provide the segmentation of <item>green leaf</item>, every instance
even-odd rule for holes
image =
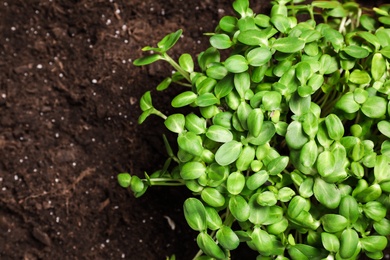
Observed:
[[[375,179],[377,183],[380,183],[384,181],[390,181],[390,173],[389,169],[390,163],[390,158],[387,156],[384,155],[380,155],[376,157],[376,160],[374,169],[374,173]]]
[[[226,32],[231,33],[235,31],[237,22],[237,18],[232,16],[223,16],[219,22],[219,26],[222,30]]]
[[[331,233],[336,233],[344,230],[348,225],[348,221],[344,216],[336,214],[326,214],[322,216],[320,220],[325,231]]]
[[[198,63],[203,72],[204,71],[205,71],[209,65],[209,64],[216,63],[220,62],[220,55],[219,50],[213,47],[210,47],[205,51],[199,54],[198,59]]]
[[[227,69],[223,65],[219,63],[215,63],[207,68],[206,71],[207,76],[214,79],[219,80],[223,80],[226,76],[228,73]],[[221,81],[220,81],[216,84],[218,85]]]
[[[272,55],[271,51],[267,48],[263,47],[259,47],[251,50],[246,54],[246,58],[249,65],[256,67],[261,66],[267,64],[270,60],[272,56]]]
[[[382,219],[386,217],[387,210],[385,206],[381,203],[377,201],[368,201],[363,207],[363,211],[366,216],[371,219],[377,222],[382,220]]]
[[[194,63],[192,58],[190,54],[184,53],[179,58],[179,64],[181,68],[187,72],[192,73],[194,69]]]
[[[262,254],[268,255],[273,248],[273,243],[271,235],[270,235],[265,231],[259,228],[260,227],[255,227],[251,235],[252,239],[252,242],[258,252]]]
[[[280,108],[282,100],[282,96],[279,92],[275,91],[268,91],[264,93],[262,100],[262,106],[265,110],[270,111],[276,110]]]
[[[198,178],[206,173],[206,166],[203,164],[199,162],[186,162],[182,167],[180,171],[180,176],[185,180],[191,180],[198,179]]]
[[[323,177],[324,177],[328,176],[334,172],[335,168],[335,162],[336,160],[332,152],[325,150],[319,154],[317,162],[317,169],[319,174]]]
[[[206,217],[207,227],[212,230],[218,230],[222,225],[222,220],[218,213],[216,209],[211,207],[205,207],[206,211]]]
[[[380,121],[377,125],[379,131],[384,135],[389,138],[390,138],[390,122],[388,121],[382,120],[384,121]]]
[[[209,187],[207,187],[201,191],[201,197],[203,201],[214,208],[223,206],[225,203],[225,198],[217,189]]]
[[[236,90],[241,98],[243,98],[245,97],[245,93],[250,89],[251,80],[250,82],[250,76],[248,72],[243,72],[234,75],[234,85]]]
[[[289,225],[288,219],[284,218],[278,222],[272,224],[268,226],[267,225],[267,229],[268,233],[275,235],[279,235],[285,231],[286,231]]]
[[[201,232],[197,237],[197,243],[200,249],[207,255],[214,258],[219,259],[225,259],[225,254],[223,251],[213,239],[212,237],[205,232]]]
[[[130,184],[131,190],[135,193],[139,193],[143,191],[145,187],[145,185],[143,181],[137,176],[136,177],[135,175],[131,177]]]
[[[285,138],[287,143],[290,148],[295,149],[297,150],[302,148],[309,140],[309,139],[304,133],[302,127],[302,123],[301,123],[297,121],[292,121],[294,122],[291,122],[287,129],[286,135]]]
[[[381,54],[387,58],[389,58],[390,60],[390,44],[389,46],[383,47],[380,51]]]
[[[171,131],[176,133],[180,133],[184,131],[185,122],[185,118],[183,114],[173,114],[169,116],[168,116],[164,122],[165,126]]]
[[[306,83],[311,74],[311,68],[309,63],[307,62],[299,62],[296,66],[296,75],[298,79],[302,85],[306,85]]]
[[[333,9],[341,6],[340,2],[336,1],[314,1],[310,4],[312,4],[312,6],[324,9]]]
[[[233,250],[237,248],[240,243],[240,241],[238,237],[235,233],[230,227],[223,225],[216,233],[216,237],[220,245],[224,248],[228,250]]]
[[[378,18],[379,22],[380,22],[386,25],[390,25],[390,17],[389,15],[387,16],[382,16]]]
[[[246,15],[246,13],[249,8],[249,1],[247,0],[235,0],[233,3],[233,8],[241,17],[245,17]]]
[[[117,179],[120,186],[124,188],[126,188],[130,187],[131,183],[131,175],[128,173],[121,173],[117,175]]]
[[[365,58],[370,54],[368,50],[362,47],[354,45],[351,45],[346,47],[342,50],[350,56],[357,59],[361,59]]]
[[[375,53],[372,59],[371,66],[371,74],[374,80],[376,81],[380,80],[385,73],[386,71],[386,61],[384,57],[379,53]]]
[[[323,34],[327,41],[329,41],[333,46],[336,50],[338,50],[343,47],[344,42],[344,38],[342,34],[336,30],[330,27],[327,28],[323,30]]]
[[[152,92],[148,91],[144,93],[140,100],[140,107],[142,111],[145,111],[150,109],[153,108],[152,102],[151,93]]]
[[[337,115],[333,114],[329,114],[325,119],[325,123],[328,133],[328,134],[331,139],[339,141],[344,135],[344,128],[342,123],[340,119]]]
[[[376,29],[376,22],[374,18],[366,14],[363,14],[360,18],[360,22],[361,24],[364,28],[365,29],[369,31],[375,31]]]
[[[236,167],[238,171],[244,171],[248,170],[252,162],[254,161],[255,157],[255,150],[252,146],[248,145],[245,145],[241,153],[236,161]]]
[[[324,232],[322,232],[321,235],[321,240],[324,247],[327,251],[334,253],[338,252],[340,247],[340,242],[337,236],[336,235]]]
[[[333,57],[328,54],[325,54],[321,56],[320,60],[320,64],[319,73],[322,74],[330,74],[336,72],[339,68],[338,62],[336,58],[337,57]]]
[[[318,259],[322,259],[327,256],[325,255],[317,248],[309,245],[303,244],[295,244],[295,245],[288,247],[288,252],[292,260],[299,260]]]
[[[162,56],[159,54],[152,54],[152,55],[144,57],[134,60],[133,64],[136,66],[139,66],[148,65],[162,59]]]
[[[356,69],[350,74],[349,79],[349,81],[353,83],[361,85],[368,84],[370,83],[371,79],[370,75],[365,71],[360,70]]]
[[[360,215],[360,211],[358,203],[355,198],[349,195],[345,195],[341,200],[339,208],[339,213],[346,218],[351,224],[355,223],[358,219]]]
[[[294,197],[293,197],[288,206],[287,213],[287,214],[289,217],[294,219],[297,218],[300,213],[304,211],[308,211],[310,208],[310,202],[302,197],[298,195]]]
[[[288,37],[284,38],[279,38],[273,43],[272,48],[283,53],[295,53],[303,49],[305,45],[305,41],[296,37]]]
[[[290,19],[286,16],[280,14],[276,14],[271,17],[271,22],[275,27],[278,30],[282,33],[287,33],[289,32],[291,28]]]
[[[359,237],[357,233],[354,229],[348,228],[342,232],[340,239],[340,249],[339,253],[341,257],[347,259],[353,257],[358,249],[359,243]]]
[[[217,125],[212,125],[207,129],[206,136],[210,139],[216,142],[220,142],[225,143],[230,141],[233,139],[233,135],[229,130],[224,127]]]
[[[328,183],[321,179],[321,178],[317,177],[315,180],[313,190],[315,198],[323,205],[327,207],[327,208],[334,209],[338,207],[340,203],[341,199],[341,196],[340,191],[335,184]]]
[[[231,56],[225,60],[224,64],[227,70],[232,73],[240,73],[244,72],[248,70],[248,65],[247,61],[244,56],[237,54]]]
[[[282,202],[287,202],[291,200],[295,195],[295,191],[292,189],[288,187],[283,187],[278,191],[277,198]]]
[[[171,33],[165,36],[157,45],[161,50],[161,52],[166,52],[175,45],[175,44],[181,36],[182,35],[182,31],[180,28],[179,30],[173,33]]]
[[[303,166],[308,167],[312,167],[315,163],[317,159],[318,153],[318,148],[316,142],[313,140],[311,140],[305,144],[304,145],[302,148],[300,155],[300,161]]]
[[[287,166],[289,162],[289,157],[287,156],[279,156],[268,163],[267,168],[269,175],[276,175],[282,172]]]
[[[289,101],[289,106],[291,111],[296,115],[300,116],[306,113],[310,110],[311,99],[309,95],[309,97],[302,97],[297,94],[294,94]]]
[[[260,193],[259,193],[257,197],[256,202],[261,206],[273,206],[277,203],[277,199],[275,194],[273,192],[269,191],[265,191]]]
[[[219,102],[219,101],[215,96],[214,94],[210,93],[206,93],[199,95],[196,100],[196,102],[197,106],[202,107],[207,107],[212,105],[220,103]]]
[[[245,176],[240,172],[232,172],[227,179],[226,185],[227,189],[230,194],[236,195],[240,194],[243,189],[245,186]]]
[[[268,173],[264,170],[257,172],[250,176],[248,178],[246,181],[246,186],[251,190],[255,190],[259,188],[261,186],[267,181],[269,177]]]
[[[250,213],[250,208],[248,203],[242,196],[238,195],[230,197],[229,204],[229,209],[231,213],[237,221],[242,222],[248,220]]]
[[[361,110],[365,115],[371,118],[380,118],[386,114],[387,108],[387,102],[384,98],[377,96],[370,96],[363,105],[362,104]]]
[[[165,78],[161,83],[160,81],[159,85],[155,88],[159,91],[162,91],[168,88],[171,83],[172,83],[172,78],[170,77]]]
[[[347,113],[351,114],[356,112],[359,111],[360,107],[360,105],[356,102],[354,98],[354,94],[350,92],[348,92],[341,96],[341,98],[336,102],[335,106],[336,108],[341,110]]]
[[[218,49],[227,49],[231,47],[233,43],[232,42],[229,36],[225,34],[214,34],[210,39],[210,44],[214,47]]]
[[[249,132],[253,137],[257,137],[259,136],[261,132],[264,119],[264,115],[261,109],[260,108],[256,108],[252,110],[251,110],[248,116],[247,123]]]
[[[189,132],[183,132],[178,136],[177,141],[180,148],[184,151],[192,155],[197,156],[201,156],[203,149],[202,142],[199,136],[198,137],[195,133]]]
[[[186,106],[194,102],[197,98],[198,97],[194,92],[190,91],[186,91],[181,93],[174,98],[173,99],[171,103],[172,107],[173,107],[177,108]]]
[[[372,235],[370,236],[364,237],[360,239],[360,243],[363,250],[369,252],[375,252],[382,251],[387,247],[388,241],[386,237],[384,236],[380,236]]]
[[[382,190],[379,184],[376,183],[372,185],[364,189],[363,189],[355,195],[355,198],[360,202],[368,202],[373,201],[377,199],[381,196],[382,192]],[[355,189],[356,191],[356,188]]]
[[[275,135],[276,131],[275,127],[273,123],[269,121],[264,121],[262,126],[260,134],[256,137],[249,136],[247,139],[249,143],[253,144],[254,145],[262,145],[270,141],[273,136]]]
[[[205,119],[200,117],[193,113],[189,113],[191,114],[186,115],[185,120],[185,126],[187,130],[194,133],[198,135],[206,132],[206,121]]]
[[[147,110],[146,110],[139,116],[138,120],[138,124],[142,124],[146,119],[148,117],[152,114],[153,114],[154,109],[152,108]]]
[[[386,236],[390,235],[390,222],[387,218],[383,218],[383,219],[379,221],[374,223],[373,226],[375,230],[379,235]]]
[[[234,87],[233,78],[231,74],[224,77],[224,78],[219,81],[218,82],[214,88],[214,92],[216,97],[219,99],[223,97],[225,97],[230,93],[231,93]]]
[[[233,140],[231,141],[226,143],[221,146],[217,151],[215,155],[215,159],[217,163],[223,166],[229,165],[237,160],[242,150],[242,143]]]

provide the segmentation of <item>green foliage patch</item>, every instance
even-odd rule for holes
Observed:
[[[167,116],[153,106],[150,91],[146,92],[139,103],[143,112],[139,119],[139,124],[152,114],[163,118],[168,129],[177,135],[178,151],[174,152],[164,137],[168,158],[163,168],[143,178],[125,173],[117,175],[120,185],[133,191],[138,198],[152,185],[184,185],[194,194],[184,202],[184,215],[190,227],[199,232],[196,241],[200,249],[194,259],[230,259],[230,251],[245,243],[259,254],[258,259],[356,259],[363,254],[372,259],[381,259],[390,234],[390,221],[387,214],[390,204],[390,76],[390,4],[369,10],[361,7],[356,2],[316,1],[304,5],[301,0],[274,0],[270,15],[256,14],[250,9],[248,0],[236,0],[232,5],[238,17],[226,16],[221,19],[215,33],[210,34],[210,47],[194,59],[188,54],[182,54],[176,63],[167,53],[183,34],[181,30],[167,35],[154,47],[145,47],[143,51],[154,51],[151,55],[136,60],[133,64],[140,66],[163,60],[172,65],[176,72],[158,85],[157,90],[161,91],[173,84],[182,86],[182,92],[173,98],[170,105],[175,108],[191,107],[193,112],[188,114],[177,113]],[[230,54],[225,60],[221,59],[220,49]]]

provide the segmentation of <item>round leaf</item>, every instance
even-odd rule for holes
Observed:
[[[305,41],[296,37],[286,37],[284,38],[279,38],[276,40],[275,41],[272,46],[274,49],[283,53],[294,53],[299,51],[303,49],[305,44]]]
[[[240,172],[234,172],[230,174],[227,179],[227,189],[230,194],[236,195],[240,194],[243,189],[245,185],[245,176]]]
[[[216,243],[211,236],[204,232],[201,232],[197,237],[197,243],[200,249],[207,255],[214,258],[219,259],[225,259],[225,254],[221,248]]]
[[[188,198],[184,203],[183,207],[184,211],[184,215],[187,222],[191,228],[197,231],[207,230],[206,214],[206,210],[202,202],[195,198]]]
[[[256,67],[261,66],[267,63],[271,60],[272,54],[270,50],[264,47],[259,47],[251,50],[246,54],[246,58],[249,64],[250,65]]]
[[[222,126],[216,125],[211,125],[207,130],[206,135],[209,139],[214,141],[216,142],[220,142],[225,143],[230,141],[233,139],[233,135],[229,130]]]
[[[213,207],[220,207],[224,205],[225,203],[225,198],[217,189],[209,187],[206,188],[201,191],[201,197],[205,203],[206,202],[209,205]]]
[[[173,99],[171,103],[172,107],[178,108],[179,107],[183,107],[188,105],[192,103],[197,99],[197,95],[194,92],[190,91],[186,91],[181,93],[174,98]]]
[[[180,176],[185,180],[191,180],[199,178],[201,176],[206,173],[206,166],[203,164],[199,162],[186,162],[182,167],[180,172]]]
[[[238,195],[236,196],[232,196],[229,201],[229,209],[232,214],[235,218],[236,219],[241,222],[248,220],[250,213],[250,208],[248,203],[242,196]]]
[[[244,72],[248,70],[248,65],[247,61],[244,56],[237,54],[235,55],[233,55],[226,59],[224,64],[226,68],[229,72],[236,73],[240,73]]]
[[[210,39],[210,44],[214,47],[218,49],[227,49],[231,47],[232,46],[232,42],[229,36],[225,34],[214,34]]]
[[[240,243],[240,241],[238,237],[233,230],[229,227],[224,225],[216,232],[216,237],[220,245],[224,248],[228,250],[233,250],[237,248]]]
[[[231,141],[226,143],[221,146],[217,151],[215,155],[215,159],[217,163],[223,166],[229,165],[230,164],[236,161],[240,154],[242,149],[242,143],[233,140]]]
[[[340,191],[336,186],[335,184],[331,184],[326,182],[320,178],[316,178],[314,184],[313,191],[316,199],[322,204],[328,208],[333,209],[337,208],[339,205],[341,200],[341,196]]]
[[[385,114],[387,110],[387,102],[384,98],[377,96],[370,96],[362,106],[361,109],[363,113],[367,116],[371,118],[379,118],[385,115]]]
[[[176,133],[180,133],[184,130],[185,122],[185,118],[183,114],[173,114],[169,116],[168,116],[164,122],[165,126],[171,131]]]

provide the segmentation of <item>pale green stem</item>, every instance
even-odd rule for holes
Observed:
[[[181,186],[185,185],[185,184],[184,180],[180,179],[161,178],[160,178],[151,178],[150,181],[151,186]],[[145,181],[147,180],[145,179],[144,179]]]
[[[165,60],[185,78],[190,84],[191,82],[191,81],[189,73],[181,68],[179,64],[174,61],[167,53],[162,53],[163,59]]]

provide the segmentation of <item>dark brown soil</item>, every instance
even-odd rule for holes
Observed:
[[[230,0],[164,0],[0,0],[0,252],[0,259],[161,259],[176,253],[178,259],[192,259],[197,250],[195,235],[186,224],[182,212],[182,203],[189,194],[184,188],[152,188],[142,197],[138,199],[117,184],[116,173],[129,172],[142,176],[144,171],[151,173],[162,165],[165,155],[161,137],[163,125],[161,120],[153,118],[140,127],[136,121],[140,113],[138,101],[144,92],[154,88],[171,70],[166,64],[160,63],[144,68],[133,67],[132,61],[142,55],[141,48],[146,45],[155,44],[163,35],[184,28],[184,36],[172,51],[174,58],[184,51],[194,55],[208,47],[208,39],[202,33],[213,31],[220,17],[232,12]],[[163,108],[169,101],[169,97],[154,93],[156,107]],[[268,8],[269,0],[263,5],[258,3],[252,7],[258,13]]]

